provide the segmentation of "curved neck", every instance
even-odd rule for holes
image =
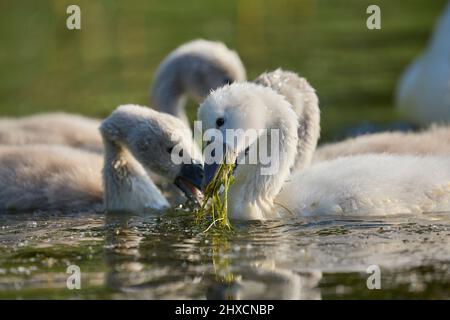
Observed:
[[[301,170],[310,165],[315,150],[320,136],[320,116],[319,101],[314,89],[305,78],[300,77],[295,73],[289,71],[285,71],[281,69],[276,70],[268,73],[264,73],[257,78],[255,82],[271,88],[286,98],[286,100],[290,103],[298,118],[298,125],[297,130],[298,140],[296,160],[292,170]]]
[[[298,138],[296,130],[297,126],[297,120],[291,117],[290,119],[275,119],[272,123],[272,128],[279,132],[278,138],[271,134],[269,138],[272,149],[271,160],[270,164],[274,170],[267,170],[267,166],[258,161],[257,164],[239,164],[236,170],[234,183],[230,188],[229,194],[231,213],[233,218],[252,220],[263,220],[271,218],[277,215],[273,201],[290,175],[290,169],[294,163]],[[268,142],[260,137],[257,143],[266,143]]]
[[[189,121],[187,117],[185,109],[187,99],[175,69],[166,67],[159,71],[154,81],[155,85],[153,86],[151,95],[152,105],[156,110],[167,113],[179,118],[189,126]]]
[[[294,165],[291,171],[302,170],[310,165],[320,136],[320,110],[318,104],[318,99],[313,89],[308,90],[302,94],[306,95],[302,98],[303,110],[299,116],[299,125],[297,130],[298,138],[297,151]]]
[[[158,189],[153,183],[146,173],[144,169],[125,148],[115,143],[104,138],[104,147],[105,145],[103,176],[104,190],[104,202],[106,210],[112,212],[136,212],[148,209],[162,209],[169,206],[166,199],[162,195]]]
[[[184,92],[185,90],[179,76],[178,71],[177,63],[173,62],[168,62],[168,65],[162,66],[158,72],[154,80],[154,85],[151,94],[151,103],[154,108],[159,111],[170,114],[179,118],[189,126],[189,122],[185,110],[185,108],[187,97]]]

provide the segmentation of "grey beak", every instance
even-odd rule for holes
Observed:
[[[204,164],[205,171],[204,178],[202,182],[202,190],[204,191],[207,186],[213,179],[220,165],[220,163],[216,163],[216,149],[212,149],[210,154],[204,154],[205,162],[205,166]],[[222,160],[227,149],[226,143],[225,145],[223,142],[222,146],[222,150],[218,150],[221,152],[219,156]],[[208,160],[210,160],[211,164],[207,164]],[[208,142],[208,144],[210,143],[212,142]]]
[[[204,191],[206,187],[213,179],[220,165],[221,164],[213,163],[211,164],[205,164],[204,169],[204,178],[202,184],[202,190]]]
[[[198,189],[200,189],[204,174],[204,170],[202,165],[200,164],[183,164],[179,176],[185,179],[191,183],[192,185]]]
[[[219,168],[221,163],[218,163],[214,162],[210,164],[207,164],[208,161],[206,161],[204,167],[204,178],[202,184],[202,190],[205,191],[205,189],[208,185],[213,179],[216,173]],[[227,149],[227,145],[224,143],[222,146],[222,153],[221,155],[225,154]],[[211,157],[215,157],[215,153],[214,148],[212,151]],[[236,157],[236,163],[235,161],[236,168],[238,164],[238,160]],[[205,155],[205,159],[208,159],[208,155]],[[224,160],[223,155],[222,157]]]
[[[202,164],[183,164],[180,171],[179,175],[175,179],[174,183],[188,198],[192,200],[197,201],[197,193],[195,189],[201,190],[202,181],[204,176],[204,172]]]

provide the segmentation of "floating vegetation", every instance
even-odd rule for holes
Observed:
[[[204,190],[204,198],[200,208],[197,213],[197,219],[200,221],[208,217],[212,217],[212,223],[208,226],[204,232],[208,231],[213,227],[227,228],[230,229],[232,228],[228,218],[228,191],[234,180],[233,172],[235,167],[235,163],[228,164],[225,160],[219,167],[214,177]]]

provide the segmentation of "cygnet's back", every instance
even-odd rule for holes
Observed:
[[[368,154],[358,156],[342,157],[337,159],[316,164],[301,172],[296,172],[285,184],[277,199],[290,209],[302,215],[382,215],[450,211],[450,158],[442,156],[428,157],[407,156],[403,155]]]
[[[28,146],[0,146],[0,211],[23,211],[43,208],[47,209],[78,210],[83,208],[91,210],[101,210],[103,195],[102,178],[101,174],[103,163],[103,158],[97,154],[78,150],[70,147],[43,145],[32,145]]]
[[[387,132],[365,135],[347,139],[343,141],[324,145],[319,147],[314,154],[313,161],[315,163],[340,157],[354,155],[373,153],[405,154],[414,155],[450,155],[450,127],[446,126],[433,126],[427,130],[419,132]]]
[[[40,114],[18,119],[10,118],[4,118],[0,119],[0,145],[16,145],[39,144],[41,143],[68,146],[101,153],[103,149],[101,137],[98,130],[101,121],[77,115],[62,113],[49,113],[47,114]]]

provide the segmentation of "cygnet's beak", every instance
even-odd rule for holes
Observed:
[[[174,184],[185,194],[187,198],[195,202],[199,203],[202,196],[201,189],[204,173],[203,166],[200,164],[183,164],[180,171],[179,175],[175,179]]]
[[[208,164],[205,163],[204,168],[204,178],[202,184],[202,190],[205,191],[205,189],[212,180],[213,180],[216,173],[220,165],[220,163],[216,163]]]
[[[227,150],[227,144],[218,142],[215,146],[215,148],[211,150],[211,154],[204,154],[205,163],[204,166],[205,171],[204,174],[204,178],[202,182],[202,189],[204,192],[209,183],[213,180],[216,173],[221,163],[217,161],[216,155],[216,151],[222,151],[218,156],[222,161]],[[207,146],[215,142],[211,141],[207,141]],[[222,150],[219,149],[222,148]]]
[[[204,178],[202,184],[202,189],[204,192],[206,188],[210,182],[214,179],[215,175],[221,164],[221,163],[212,162],[211,164],[208,164],[208,161],[205,161],[204,168]],[[227,152],[228,155],[232,154],[226,144],[223,144],[223,150],[228,150],[228,151],[224,151],[224,153]],[[236,156],[234,171],[235,171],[238,165],[238,159]],[[249,148],[245,149],[245,154],[247,154]]]

